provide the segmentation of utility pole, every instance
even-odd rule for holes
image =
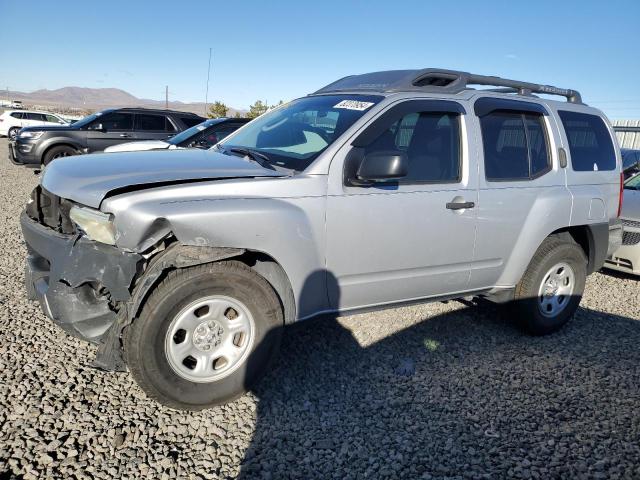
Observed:
[[[210,46],[209,53],[208,69],[207,78],[206,90],[205,99],[204,112],[204,116],[207,117],[208,92],[209,88],[210,73],[211,65],[212,49]]]
[[[165,109],[168,110],[168,86],[166,86],[165,89]]]

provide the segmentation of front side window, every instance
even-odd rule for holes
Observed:
[[[550,157],[546,133],[542,115],[537,114],[506,111],[495,111],[485,115],[480,118],[484,152],[485,175],[489,181],[512,180],[527,180],[535,178],[543,174],[550,169]]]
[[[106,114],[99,117],[93,125],[101,125],[104,130],[111,131],[129,131],[133,129],[133,119],[134,115],[130,113],[113,112],[113,113]]]
[[[574,171],[610,171],[616,169],[616,158],[612,140],[604,121],[599,116],[567,111],[558,111],[568,140],[572,167]]]
[[[375,152],[384,152],[402,151],[407,154],[408,162],[408,175],[402,179],[400,183],[447,183],[458,182],[460,178],[460,123],[458,114],[447,112],[414,112],[404,116],[395,122],[365,149],[365,155]]]
[[[52,115],[47,114],[46,116],[45,114],[46,120],[47,122],[56,123],[61,123],[61,119]]]
[[[135,130],[144,131],[157,131],[161,132],[165,131],[165,117],[160,115],[140,114],[136,114],[136,125]]]
[[[380,101],[383,97],[371,95],[351,95],[342,94],[312,96],[298,99],[266,113],[254,120],[245,127],[224,140],[219,146],[222,151],[229,152],[234,148],[250,149],[266,156],[272,165],[294,170],[301,171],[308,167],[317,157],[356,121]]]
[[[45,121],[45,116],[41,114],[38,113],[26,112],[23,118],[28,120],[39,121]]]

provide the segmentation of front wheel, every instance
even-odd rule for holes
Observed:
[[[135,380],[149,396],[169,407],[188,410],[198,410],[227,402],[243,394],[263,376],[279,347],[283,323],[283,315],[278,296],[267,281],[241,262],[226,261],[171,271],[153,292],[143,308],[140,316],[125,330],[124,341],[125,359]]]
[[[16,140],[20,127],[13,127],[8,130],[8,135],[9,139],[13,141]]]
[[[77,155],[78,151],[72,147],[67,145],[62,145],[51,148],[49,151],[47,151],[43,158],[43,165],[47,165],[55,159],[70,156]]]
[[[536,335],[544,335],[559,330],[572,317],[579,305],[583,294],[586,280],[587,260],[582,248],[574,242],[555,237],[548,237],[538,249],[516,289],[514,303],[515,310],[524,328],[530,333]]]

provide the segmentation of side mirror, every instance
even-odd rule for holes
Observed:
[[[367,182],[381,182],[397,180],[408,175],[408,158],[406,152],[396,151],[382,151],[371,153],[365,156],[360,165],[356,173],[356,180]]]

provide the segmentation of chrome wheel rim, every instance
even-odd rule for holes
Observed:
[[[573,270],[570,265],[564,262],[560,262],[552,267],[545,275],[541,284],[538,295],[538,305],[541,314],[546,317],[552,317],[556,316],[564,310],[569,303],[574,290],[575,282],[575,275]]]
[[[175,373],[182,378],[197,383],[206,383],[216,381],[226,377],[242,365],[252,348],[255,335],[255,322],[248,308],[242,302],[230,297],[219,295],[202,297],[185,307],[174,317],[167,331],[165,339],[165,352],[168,362]]]
[[[15,140],[17,137],[18,130],[14,129],[12,129],[9,133],[9,137],[11,140]]]

